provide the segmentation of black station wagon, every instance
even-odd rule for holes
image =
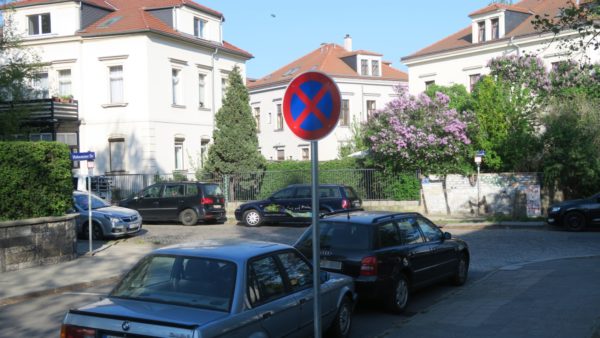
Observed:
[[[455,285],[463,285],[467,279],[470,256],[467,243],[458,239],[453,239],[449,233],[444,233],[432,222],[418,213],[360,212],[344,212],[321,219],[319,223],[320,229],[320,251],[321,267],[325,270],[345,274],[354,278],[356,290],[360,299],[375,299],[383,302],[394,312],[400,312],[404,310],[408,302],[410,291],[437,282],[450,279]],[[305,256],[312,257],[312,226],[299,239],[295,245]]]
[[[248,226],[258,226],[264,223],[303,223],[307,224],[311,222],[312,213],[311,209],[312,203],[312,190],[311,185],[305,184],[295,184],[278,191],[273,194],[264,200],[245,203],[235,210],[235,218]],[[323,214],[347,209],[360,208],[363,203],[352,187],[343,185],[331,184],[323,184],[319,186],[319,204],[320,208],[319,212]]]
[[[142,216],[145,221],[178,221],[185,225],[194,225],[200,220],[207,222],[224,222],[227,220],[226,216],[224,196],[221,189],[218,184],[213,183],[193,182],[162,182],[147,187],[140,192],[126,199],[119,202],[119,206],[125,207],[137,210]]]

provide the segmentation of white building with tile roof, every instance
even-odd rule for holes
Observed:
[[[341,111],[338,126],[327,136],[319,141],[319,162],[338,158],[340,146],[348,142],[352,136],[352,127],[354,123],[364,122],[372,112],[383,107],[396,96],[395,86],[408,86],[407,74],[392,67],[391,63],[384,61],[381,54],[362,50],[353,50],[351,36],[346,36],[343,47],[334,43],[324,44],[313,51],[259,79],[247,81],[247,85],[250,93],[252,110],[258,126],[258,134],[260,150],[267,160],[310,160],[310,142],[302,140],[293,134],[285,124],[283,113],[283,97],[288,84],[296,76],[307,71],[318,71],[329,75],[337,84],[341,94]]]

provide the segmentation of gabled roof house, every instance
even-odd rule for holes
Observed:
[[[536,55],[542,58],[547,67],[551,68],[553,63],[571,58],[578,58],[582,55],[574,55],[558,48],[553,34],[541,34],[535,30],[532,21],[536,15],[556,17],[561,14],[560,9],[569,5],[570,0],[523,0],[512,5],[495,3],[468,14],[470,25],[410,55],[404,57],[400,60],[408,66],[410,79],[409,90],[412,94],[423,92],[428,85],[435,83],[440,85],[463,84],[469,90],[480,76],[489,72],[486,65],[490,59],[505,55]],[[597,51],[586,51],[592,61],[600,59]],[[563,32],[560,37],[568,39],[576,36],[577,32]]]
[[[310,160],[310,143],[297,138],[285,125],[282,108],[282,98],[289,82],[298,75],[308,71],[318,71],[329,75],[337,84],[340,90],[342,102],[339,124],[329,135],[319,142],[319,161],[338,158],[340,146],[348,142],[352,137],[351,127],[353,123],[359,123],[366,120],[371,113],[380,108],[396,96],[395,86],[407,86],[408,78],[406,73],[392,67],[390,62],[384,60],[382,54],[364,50],[352,50],[352,38],[347,35],[344,40],[344,46],[332,43],[325,43],[309,53],[261,78],[247,81],[253,113],[258,126],[258,132],[260,151],[269,160]]]

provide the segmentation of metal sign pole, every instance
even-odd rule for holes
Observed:
[[[91,183],[91,178],[93,174],[94,163],[91,159],[87,161],[88,173],[88,223],[89,245],[89,253],[91,254],[93,250],[92,239],[92,214]]]
[[[313,229],[312,234],[312,244],[313,267],[314,305],[313,309],[314,315],[314,338],[321,338],[321,304],[320,289],[321,285],[320,270],[320,240],[319,217],[319,195],[318,164],[318,141],[311,141],[311,161],[312,183],[312,225]]]

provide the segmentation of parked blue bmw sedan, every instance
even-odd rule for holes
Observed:
[[[61,337],[229,337],[308,337],[314,331],[313,308],[312,266],[295,248],[287,245],[263,242],[243,242],[239,240],[224,240],[173,246],[157,250],[143,258],[121,281],[106,299],[78,309],[69,311],[65,316],[61,330]],[[339,274],[323,272],[321,276],[321,287],[322,325],[332,337],[348,337],[350,330],[352,313],[356,298],[351,278]]]

